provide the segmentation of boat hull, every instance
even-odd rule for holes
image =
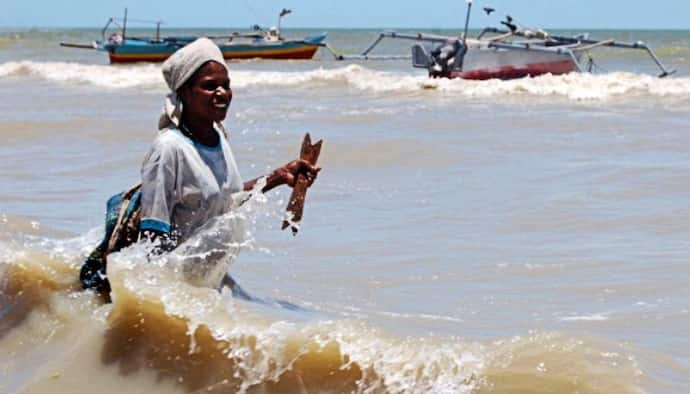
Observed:
[[[223,44],[219,45],[224,58],[229,60],[258,58],[263,59],[299,59],[306,60],[311,59],[319,48],[321,43],[325,38],[325,34],[305,39],[305,41],[285,41],[250,44]],[[109,54],[110,63],[158,62],[162,62],[178,49],[192,41],[176,42],[153,42],[130,40],[125,40],[122,44],[106,48]]]
[[[221,50],[225,59],[249,59],[253,58],[272,59],[300,59],[305,60],[312,59],[319,47],[316,45],[298,45],[293,47],[261,48],[251,48],[249,45],[248,48],[231,48],[221,46]]]
[[[451,70],[449,77],[476,80],[501,79],[511,79],[548,74],[559,75],[579,70],[575,60],[568,54],[521,50],[488,49],[470,48],[465,56],[462,70]]]

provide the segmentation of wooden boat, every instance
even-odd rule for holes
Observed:
[[[326,36],[326,33],[307,37],[302,40],[271,39],[270,36],[234,34],[223,37],[209,37],[217,43],[225,59],[248,59],[252,58],[273,59],[311,59],[321,45]],[[178,49],[194,41],[198,37],[167,37],[150,39],[138,37],[126,38],[112,37],[106,41],[97,43],[98,48],[108,52],[110,63],[155,62],[163,61]]]
[[[472,4],[472,0],[467,0],[468,6],[464,34],[459,36],[447,36],[419,33],[407,34],[390,31],[382,32],[376,40],[360,55],[341,55],[333,52],[337,59],[376,59],[397,58],[401,56],[373,56],[369,53],[385,38],[403,39],[416,41],[412,46],[412,62],[414,67],[427,69],[430,77],[459,78],[475,80],[500,79],[509,79],[548,74],[558,75],[573,72],[591,72],[595,63],[589,52],[596,48],[606,47],[641,50],[646,51],[661,71],[659,77],[665,77],[676,72],[665,68],[652,49],[642,42],[629,43],[619,42],[611,39],[603,40],[590,39],[585,34],[572,37],[552,35],[540,29],[528,29],[520,27],[509,15],[501,23],[506,27],[502,29],[487,27],[475,38],[468,38],[468,27]],[[484,11],[488,14],[495,12],[493,8],[485,7]]]
[[[301,40],[291,39],[285,39],[280,32],[280,22],[283,16],[290,14],[290,10],[283,9],[280,14],[278,27],[273,27],[267,30],[255,25],[253,32],[243,33],[235,32],[227,35],[209,36],[219,47],[225,59],[249,59],[253,58],[270,59],[312,59],[317,50],[323,46],[327,34],[323,33],[308,36]],[[82,44],[60,43],[64,47],[95,49],[108,52],[110,63],[157,62],[162,62],[178,49],[196,40],[197,36],[160,36],[160,21],[150,22],[156,24],[156,33],[154,37],[134,36],[127,35],[127,10],[121,26],[116,18],[111,18],[102,30],[102,39],[87,45]],[[106,38],[112,24],[120,29],[113,32]]]

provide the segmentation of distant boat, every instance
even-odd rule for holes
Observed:
[[[325,46],[326,33],[322,33],[308,36],[301,40],[286,39],[280,35],[280,24],[282,17],[290,13],[290,10],[284,9],[280,12],[278,27],[273,27],[267,30],[255,25],[252,32],[244,33],[235,32],[225,35],[205,36],[215,41],[221,50],[225,59],[249,59],[253,58],[270,59],[312,59],[319,47]],[[157,62],[162,62],[178,49],[196,40],[198,36],[160,36],[160,21],[147,22],[156,23],[156,33],[154,37],[135,36],[127,36],[127,9],[124,16],[121,27],[116,18],[110,18],[102,31],[102,39],[89,44],[77,44],[61,42],[60,45],[66,47],[92,49],[108,52],[110,63]],[[120,28],[105,38],[111,24]]]
[[[665,67],[650,47],[640,41],[632,43],[619,42],[612,39],[601,40],[590,39],[584,34],[571,37],[552,35],[540,29],[529,29],[521,28],[510,15],[502,22],[504,29],[489,27],[484,29],[477,38],[468,38],[468,27],[473,0],[467,0],[468,5],[464,34],[457,36],[449,36],[420,33],[400,33],[393,31],[384,31],[361,55],[345,55],[336,53],[327,47],[338,60],[359,59],[382,59],[397,58],[401,56],[376,56],[369,53],[385,38],[402,39],[416,41],[412,46],[412,55],[413,67],[427,69],[430,77],[457,78],[476,80],[499,79],[509,79],[546,74],[558,75],[573,72],[583,72],[592,71],[595,65],[593,58],[589,55],[591,50],[605,47],[645,51],[660,69],[659,77],[666,77],[676,72]],[[496,10],[486,6],[484,10],[488,15]]]

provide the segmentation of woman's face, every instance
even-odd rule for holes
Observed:
[[[184,105],[183,109],[184,117],[192,121],[215,122],[219,122],[225,119],[232,97],[232,91],[230,87],[230,80],[226,68],[222,65],[214,61],[210,61],[201,66],[190,79],[180,90],[180,94]]]

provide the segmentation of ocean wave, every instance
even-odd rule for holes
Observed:
[[[328,70],[322,69],[298,73],[270,72],[256,73],[234,72],[233,84],[243,87],[252,85],[293,86],[309,87],[313,85],[335,83],[360,91],[369,91],[375,93],[393,93],[422,94],[427,98],[434,95],[434,91],[441,93],[443,97],[487,98],[520,97],[560,97],[576,101],[602,101],[631,95],[690,98],[690,78],[671,78],[661,79],[652,76],[629,73],[614,73],[598,75],[583,73],[573,73],[559,76],[549,75],[505,81],[501,80],[475,81],[456,79],[431,79],[425,76],[378,71],[373,70],[357,65],[350,65],[342,68]]]
[[[614,73],[597,75],[584,73],[572,73],[564,75],[547,75],[531,78],[503,81],[499,80],[479,81],[450,80],[433,80],[428,83],[428,87],[469,97],[520,96],[547,97],[561,97],[576,101],[604,101],[630,95],[661,97],[678,97],[685,98],[690,97],[690,78],[673,78],[661,79],[651,76],[628,73]]]
[[[80,263],[97,237],[96,231],[83,236],[63,240],[37,237],[19,243],[0,238],[0,351],[8,356],[3,371],[3,391],[117,392],[128,391],[144,392],[337,393],[499,393],[526,392],[639,393],[641,371],[634,357],[624,348],[556,333],[538,332],[487,341],[474,341],[456,337],[398,337],[363,320],[337,319],[298,309],[276,310],[284,304],[235,299],[229,292],[188,283],[172,260],[150,261],[135,247],[110,256],[108,272],[112,287],[112,304],[105,304],[94,293],[82,291],[77,279]],[[260,209],[264,202],[258,200],[252,210]],[[36,358],[38,353],[52,357]]]
[[[532,392],[639,393],[640,370],[634,358],[619,348],[605,350],[593,341],[556,334],[535,332],[489,342],[474,342],[456,338],[398,338],[363,321],[318,319],[305,321],[270,318],[255,305],[236,301],[226,292],[191,286],[181,282],[151,281],[151,274],[124,270],[113,276],[113,304],[102,304],[94,294],[77,289],[75,265],[66,260],[47,259],[38,252],[4,261],[5,272],[0,281],[0,349],[12,356],[4,389],[22,388],[43,392],[59,386],[61,392],[120,392],[136,386],[138,392],[245,392],[284,393],[318,392],[403,393],[489,393]],[[28,356],[38,351],[50,351],[53,356],[40,362]],[[102,380],[113,383],[102,387]]]
[[[337,68],[321,68],[304,71],[280,71],[246,70],[247,64],[231,67],[232,84],[234,88],[280,88],[319,89],[348,88],[355,91],[385,94],[402,93],[413,95],[422,95],[426,98],[437,96],[441,97],[488,98],[523,97],[546,98],[559,97],[576,101],[602,101],[629,96],[646,96],[664,98],[690,98],[690,79],[681,77],[661,79],[652,76],[621,72],[604,74],[573,73],[559,76],[550,75],[506,81],[498,80],[481,81],[434,79],[405,72],[396,72],[373,70],[358,64],[352,64]],[[37,77],[60,83],[83,84],[118,89],[149,87],[165,88],[159,65],[145,64],[126,66],[94,65],[60,62],[19,61],[0,64],[0,77]]]
[[[52,62],[20,61],[18,62],[9,62],[0,64],[0,77],[39,78],[52,82],[120,89],[157,86],[164,87],[164,83],[159,66],[151,64],[139,65],[131,67],[122,67],[103,65],[93,65],[65,62]]]

